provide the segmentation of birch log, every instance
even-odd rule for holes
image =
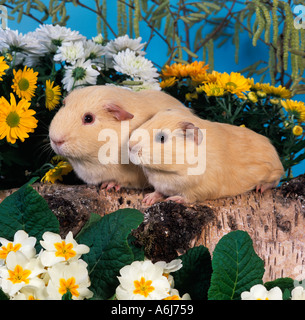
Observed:
[[[93,212],[103,216],[118,209],[129,208],[136,208],[144,213],[144,222],[133,233],[136,239],[136,244],[143,245],[147,256],[153,260],[172,260],[193,246],[204,245],[213,253],[214,248],[222,236],[233,230],[243,230],[249,233],[253,241],[255,252],[265,261],[265,270],[264,281],[269,281],[281,277],[289,277],[300,280],[305,278],[305,175],[302,175],[276,189],[266,191],[264,194],[250,192],[239,196],[193,204],[179,204],[171,202],[161,202],[149,207],[143,206],[142,201],[143,197],[147,191],[137,190],[121,190],[120,192],[101,190],[97,187],[85,185],[68,185],[56,184],[50,185],[35,183],[32,187],[47,200],[50,208],[58,218],[61,228],[61,234],[65,235],[69,230],[77,234]],[[0,202],[15,190],[0,191]]]

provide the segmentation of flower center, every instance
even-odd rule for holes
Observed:
[[[164,300],[180,300],[179,296],[177,295],[173,295],[168,297],[163,299]]]
[[[7,247],[3,246],[0,249],[0,259],[6,259],[7,256],[9,252],[14,251],[14,252],[18,251],[21,247],[21,244],[17,243],[19,244],[13,245],[13,243],[8,243]]]
[[[237,88],[237,85],[233,82],[227,82],[226,85],[226,87],[230,87]]]
[[[81,80],[84,78],[85,78],[86,72],[84,68],[80,67],[76,67],[72,72],[72,76],[76,81]]]
[[[63,242],[54,243],[54,245],[57,251],[55,252],[55,256],[58,257],[64,257],[66,261],[67,260],[70,258],[74,257],[76,254],[76,253],[73,249],[73,244],[70,243],[66,244],[65,241],[61,241]]]
[[[79,292],[77,290],[79,287],[79,285],[76,285],[75,282],[76,282],[74,277],[72,277],[66,280],[63,278],[60,279],[60,284],[59,293],[62,295],[66,294],[68,290],[69,291],[70,291],[72,295],[77,297],[79,296]]]
[[[20,265],[16,265],[14,271],[8,270],[9,274],[9,278],[6,280],[10,280],[13,284],[24,282],[28,285],[29,281],[28,277],[30,276],[31,272],[30,270],[23,270],[23,269]]]
[[[23,78],[18,82],[18,86],[21,91],[25,91],[29,88],[30,84],[28,80],[24,78]]]
[[[55,45],[56,46],[61,46],[62,42],[62,40],[58,39],[52,39],[51,43]]]
[[[20,121],[20,117],[17,112],[13,111],[9,113],[6,119],[6,122],[9,127],[14,128],[12,127],[16,127],[18,126]]]
[[[136,280],[134,282],[135,290],[132,292],[135,294],[140,294],[144,296],[146,298],[149,294],[150,293],[156,289],[152,286],[151,287],[152,282],[153,281],[149,280],[146,281],[144,277],[143,278],[142,276],[140,281]]]
[[[46,89],[46,97],[48,101],[53,101],[54,97],[54,91],[52,89],[48,89],[47,91]]]

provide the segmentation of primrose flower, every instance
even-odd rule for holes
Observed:
[[[61,300],[62,296],[69,291],[72,295],[72,300],[81,300],[85,298],[90,298],[94,295],[88,288],[90,285],[90,280],[88,274],[87,268],[87,264],[82,260],[78,260],[70,263],[71,264],[64,264],[60,263],[50,268],[49,268],[48,272],[50,277],[47,288],[47,291],[50,299],[55,300]]]
[[[165,274],[169,274],[169,273],[177,271],[182,268],[182,260],[180,259],[175,259],[168,263],[167,263],[163,261],[159,261],[154,265],[157,265],[163,268],[163,273]]]
[[[0,241],[2,245],[0,248],[0,262],[4,263],[6,259],[9,252],[15,252],[19,251],[23,253],[28,259],[30,259],[34,257],[36,253],[35,246],[36,242],[36,238],[32,237],[29,237],[27,233],[22,230],[20,230],[15,233],[14,238],[12,242],[4,238],[0,238]]]
[[[283,300],[282,296],[282,292],[280,288],[279,287],[275,287],[268,291],[263,285],[259,284],[254,286],[250,289],[250,291],[251,292],[247,291],[241,293],[241,299],[244,300]]]
[[[131,264],[124,267],[120,270],[120,277],[118,277],[120,284],[116,290],[116,296],[118,300],[159,300],[168,297],[170,289],[170,285],[167,279],[163,274],[163,269],[160,265],[154,264],[149,260],[144,261],[136,261]]]
[[[189,294],[187,293],[185,293],[181,298],[179,292],[177,289],[172,288],[169,293],[169,296],[163,299],[164,300],[191,300],[191,298]]]
[[[65,262],[69,261],[69,262],[77,260],[81,255],[89,252],[89,247],[85,245],[81,244],[80,245],[73,239],[73,235],[71,231],[70,231],[64,240],[57,234],[50,232],[45,232],[42,237],[44,239],[40,243],[45,250],[41,254],[41,261],[43,265],[49,267],[54,265],[59,262]]]
[[[291,300],[305,300],[305,291],[303,287],[302,286],[298,286],[294,288],[291,293]]]
[[[16,252],[12,251],[7,255],[6,262],[6,266],[0,267],[0,286],[3,291],[12,297],[20,290],[24,287],[28,285],[32,287],[44,287],[44,282],[38,276],[46,272],[41,263],[39,259],[28,259],[24,254],[19,251]]]
[[[37,287],[27,286],[23,287],[11,300],[46,300],[47,298],[44,282],[41,282],[42,286],[41,287]]]

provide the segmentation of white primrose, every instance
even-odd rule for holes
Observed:
[[[78,244],[74,239],[71,230],[67,235],[65,239],[63,240],[60,235],[50,232],[45,232],[42,237],[44,239],[40,241],[41,246],[46,250],[40,253],[41,262],[45,266],[52,266],[60,262],[65,262],[69,261],[69,262],[77,260],[81,255],[89,252],[89,247],[82,244]]]
[[[0,286],[3,291],[11,297],[12,297],[20,290],[25,286],[29,286],[38,288],[42,288],[44,286],[44,282],[38,276],[46,272],[39,259],[31,258],[33,259],[28,259],[24,254],[19,251],[16,252],[12,251],[7,256],[6,261],[6,265],[0,268]]]
[[[64,294],[65,294],[69,291],[71,294],[73,300],[82,300],[86,298],[88,299],[92,297],[93,293],[87,288],[91,285],[87,269],[87,264],[83,260],[79,260],[67,264],[59,263],[49,269],[48,272],[50,278],[46,289],[48,294],[49,299],[54,300],[60,300]]]
[[[34,257],[36,253],[35,246],[36,242],[36,238],[32,237],[29,237],[27,233],[22,230],[20,230],[15,233],[13,241],[10,241],[4,238],[0,237],[0,241],[2,245],[0,248],[0,264],[4,264],[7,257],[8,253],[12,251],[16,252],[19,251],[23,253],[28,259],[30,259]]]

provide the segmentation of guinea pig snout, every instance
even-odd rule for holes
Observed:
[[[65,140],[64,139],[56,140],[51,138],[51,142],[56,146],[59,147],[64,144]]]
[[[63,148],[62,148],[66,141],[63,137],[55,137],[57,138],[50,136],[50,143],[53,150],[58,154],[62,154],[63,152]]]

